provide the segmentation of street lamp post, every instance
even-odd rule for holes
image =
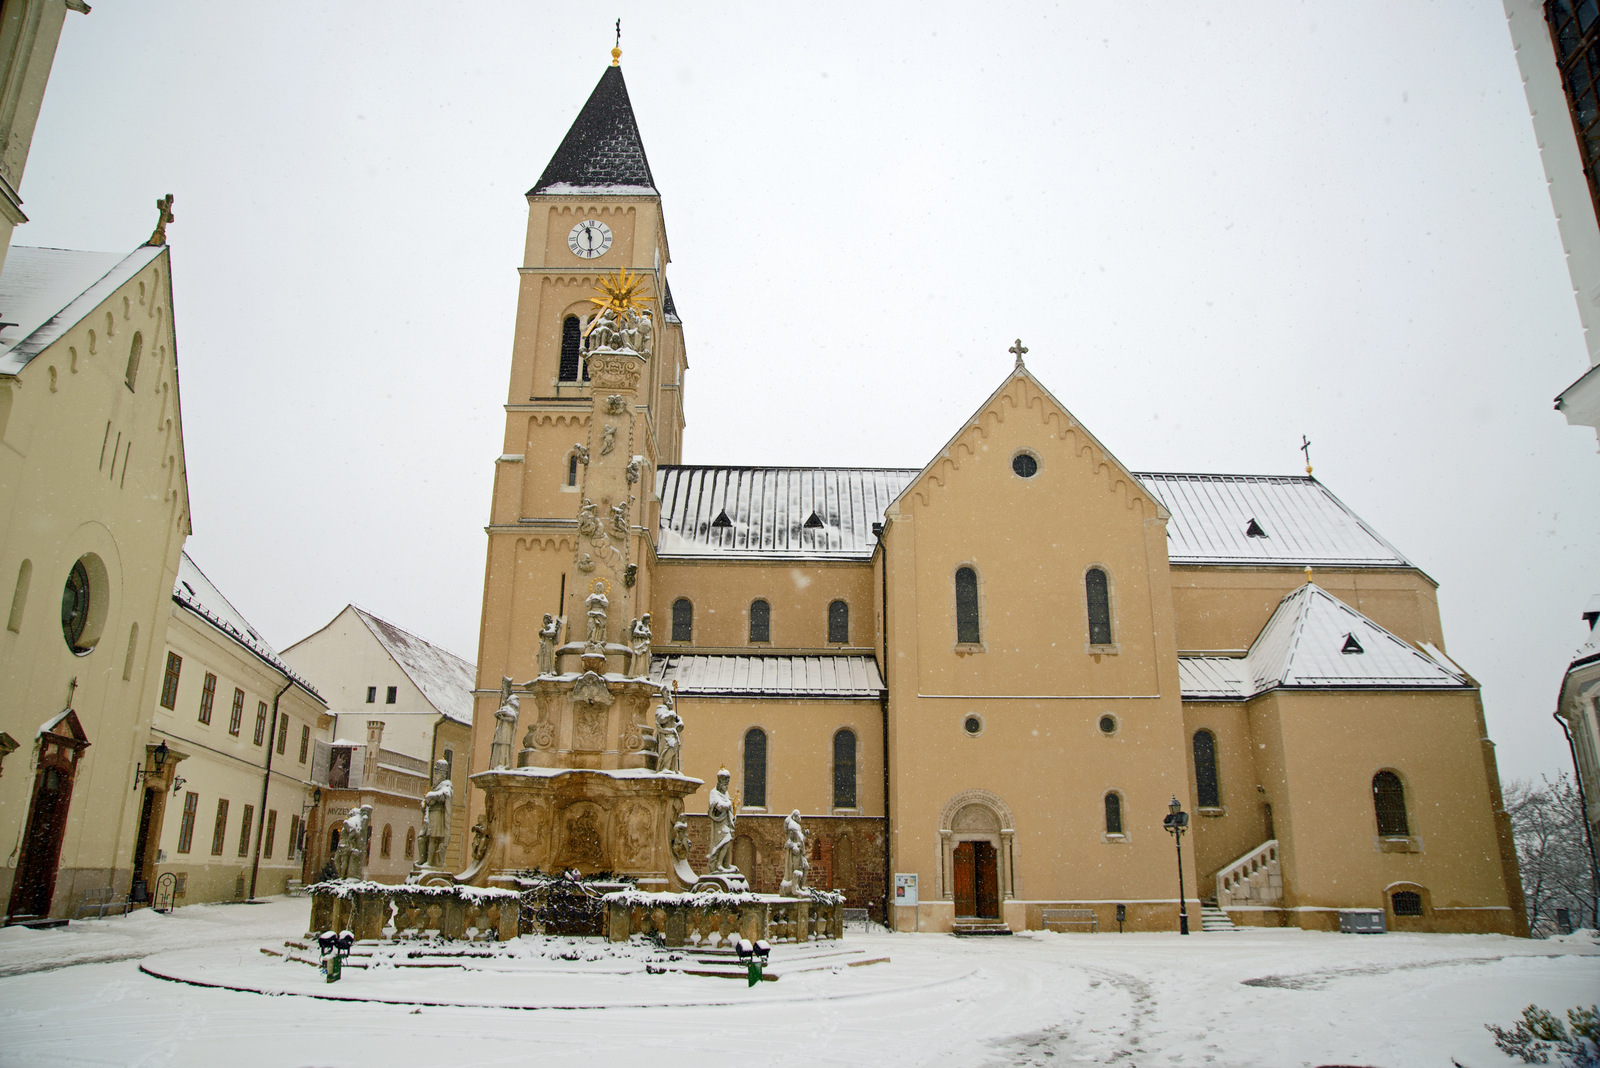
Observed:
[[[1165,829],[1174,836],[1177,853],[1179,887],[1180,893],[1179,903],[1180,935],[1189,935],[1189,920],[1187,915],[1182,866],[1181,837],[1188,825],[1189,815],[1182,810],[1179,800],[1174,795],[1169,804],[1169,814],[1163,821]]]

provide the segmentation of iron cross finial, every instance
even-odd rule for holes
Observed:
[[[616,22],[616,35],[614,47],[611,52],[612,58],[611,66],[618,66],[620,61],[621,52],[620,45],[620,17]]]
[[[1020,338],[1015,341],[1014,345],[1007,350],[1016,356],[1016,367],[1020,368],[1024,366],[1023,361],[1023,355],[1027,353],[1030,349],[1023,345]]]
[[[1306,464],[1306,472],[1309,477],[1312,473],[1312,467],[1309,456],[1309,449],[1310,443],[1308,438],[1302,434],[1302,445],[1299,450],[1305,454]]]
[[[169,193],[162,199],[155,201],[159,211],[158,223],[150,238],[146,243],[147,246],[160,247],[166,245],[166,225],[176,219],[171,210],[174,199],[173,195]]]

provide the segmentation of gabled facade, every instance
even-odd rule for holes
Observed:
[[[649,620],[651,680],[677,697],[684,775],[710,782],[726,766],[741,813],[732,856],[757,890],[775,892],[782,874],[783,816],[799,809],[808,832],[812,881],[905,929],[948,930],[962,922],[1040,928],[1061,908],[1094,914],[1102,930],[1176,927],[1179,871],[1163,820],[1174,796],[1194,817],[1181,854],[1188,912],[1210,900],[1236,922],[1337,929],[1340,908],[1383,908],[1395,928],[1524,932],[1514,859],[1475,683],[1445,657],[1433,581],[1307,473],[1306,477],[1132,473],[1020,362],[921,469],[698,467],[678,463],[683,342],[671,329],[655,338],[636,411],[652,432],[627,444],[637,461],[623,582],[603,584],[589,548],[621,536],[592,534],[603,485],[589,476],[588,452],[613,439],[588,423],[607,398],[588,399],[580,370],[561,378],[559,324],[572,317],[572,369],[580,366],[593,268],[643,270],[663,295],[664,243],[585,244],[619,204],[659,221],[659,197],[637,168],[644,155],[616,67],[609,70],[530,199],[529,249],[491,519],[473,747],[474,767],[487,768],[501,681],[555,678],[538,664],[541,620],[556,616],[554,643],[582,643],[586,591],[606,584],[609,620]],[[704,816],[690,815],[691,863],[702,871],[710,832]],[[525,705],[515,732],[532,767],[539,725]],[[915,876],[918,904],[893,896],[894,876]],[[530,379],[558,396],[522,403]],[[676,325],[664,302],[650,306],[654,322]]]
[[[332,836],[353,806],[373,805],[367,878],[400,883],[415,868],[422,825],[421,798],[430,789],[433,765],[443,759],[448,765],[454,800],[447,863],[465,866],[466,802],[474,667],[469,662],[355,606],[349,604],[324,627],[283,651],[284,660],[316,681],[328,696],[331,734],[314,744],[309,777],[319,790],[320,806],[310,814],[305,865],[307,878],[318,878],[337,845]]]
[[[151,736],[157,741],[138,784],[139,819],[133,854],[133,899],[151,902],[168,872],[175,904],[238,900],[281,893],[301,876],[301,837],[315,800],[309,760],[315,741],[326,739],[332,724],[325,703],[310,682],[294,672],[184,552],[170,600],[158,697],[152,702]]]

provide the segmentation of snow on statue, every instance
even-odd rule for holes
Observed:
[[[444,862],[443,854],[450,837],[450,812],[453,789],[449,777],[449,763],[442,759],[435,762],[432,788],[421,800],[424,826],[420,844],[419,867],[442,867]]]

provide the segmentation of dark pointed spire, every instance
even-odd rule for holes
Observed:
[[[530,194],[576,194],[615,193],[658,196],[619,65],[608,67]]]

